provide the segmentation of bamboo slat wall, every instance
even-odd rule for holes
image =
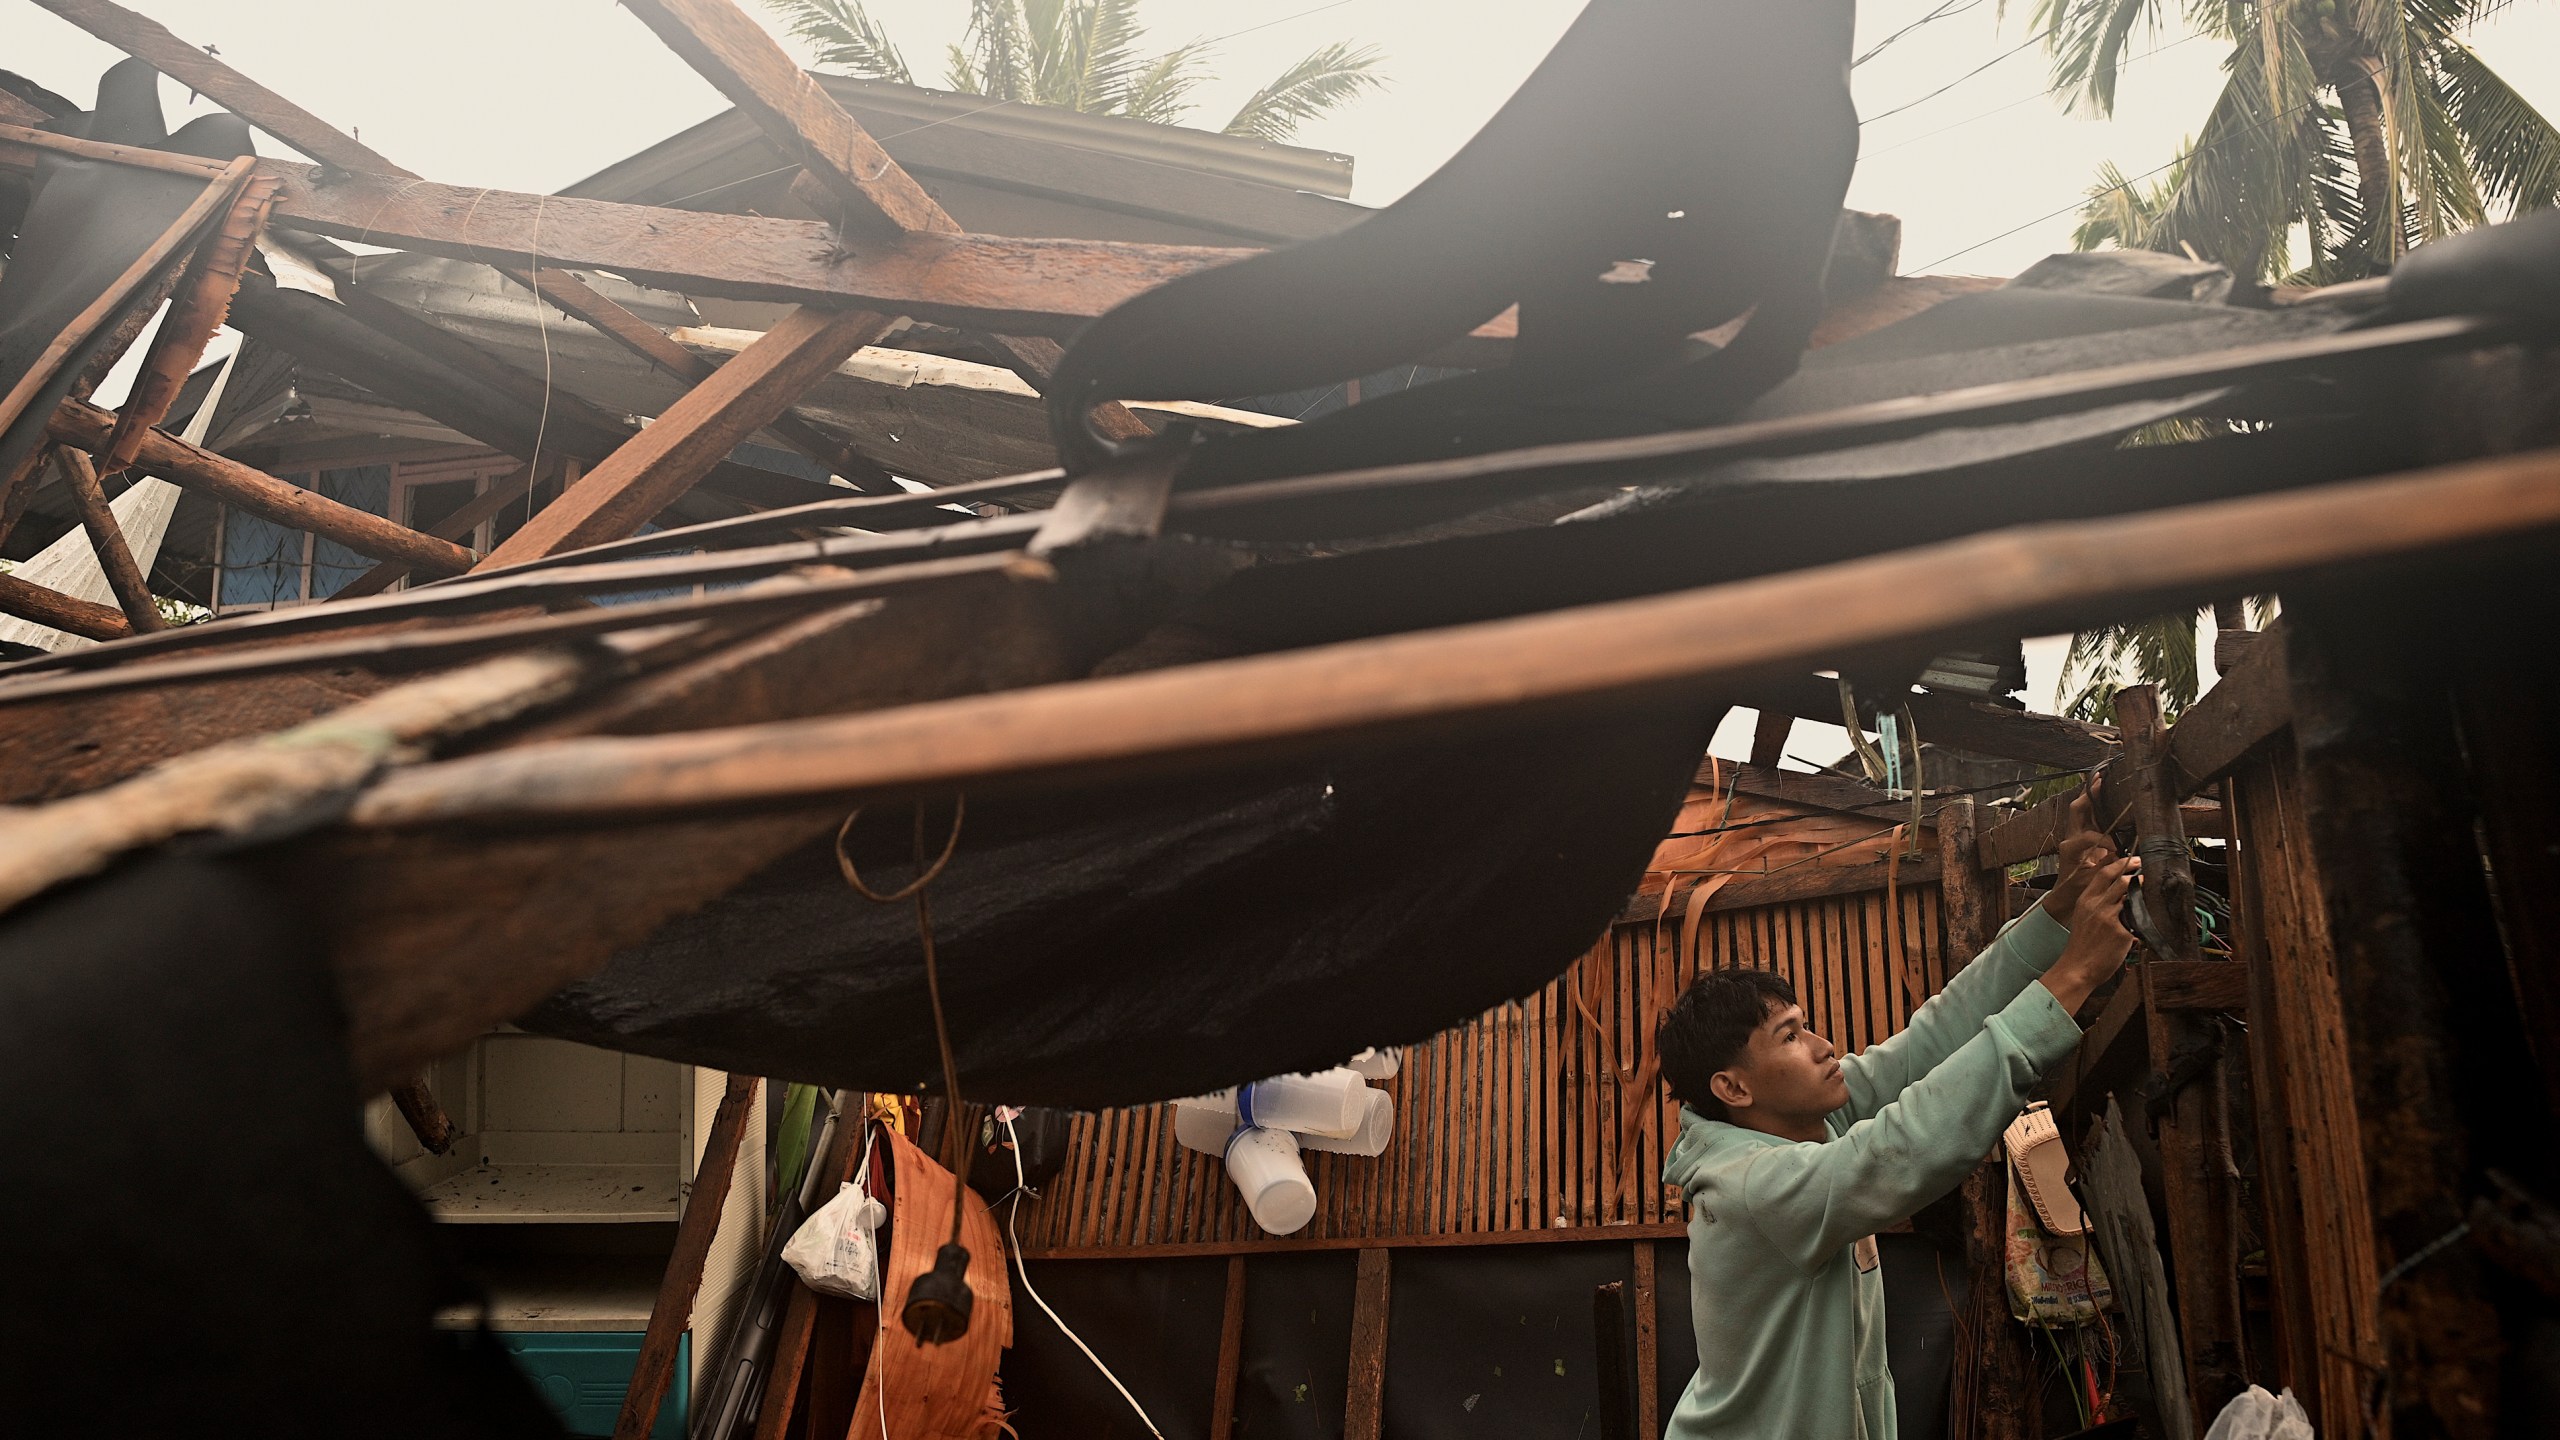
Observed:
[[[1306,1154],[1320,1208],[1299,1234],[1276,1240],[1254,1225],[1218,1161],[1175,1143],[1170,1105],[1104,1111],[1075,1120],[1067,1169],[1019,1213],[1021,1247],[1033,1257],[1157,1250],[1228,1253],[1246,1249],[1587,1238],[1592,1230],[1677,1226],[1681,1207],[1656,1179],[1675,1119],[1657,1084],[1650,1043],[1655,1018],[1702,966],[1764,965],[1788,975],[1802,995],[1813,1026],[1848,1049],[1861,1048],[1900,1030],[1914,1007],[1946,979],[1937,887],[1912,885],[1887,898],[1878,891],[1702,914],[1698,945],[1681,946],[1678,910],[1662,926],[1625,924],[1546,989],[1408,1049],[1396,1079],[1397,1134],[1379,1158]]]

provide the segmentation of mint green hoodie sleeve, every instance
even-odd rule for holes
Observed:
[[[1857,1122],[1830,1141],[1771,1145],[1751,1157],[1741,1183],[1743,1210],[1772,1244],[1808,1271],[1838,1257],[1843,1246],[1904,1218],[1951,1188],[1982,1160],[2044,1073],[2072,1053],[2082,1032],[2049,990],[2031,983],[1952,1054],[1871,1117]]]
[[[1936,995],[1925,1002],[1900,1033],[1841,1061],[1851,1100],[1833,1119],[1844,1126],[1872,1117],[1976,1036],[1988,1019],[2010,1005],[2059,959],[2071,932],[2038,904],[2010,923]]]

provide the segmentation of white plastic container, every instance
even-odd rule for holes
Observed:
[[[1186,1103],[1238,1117],[1247,1126],[1280,1129],[1333,1138],[1348,1138],[1358,1131],[1366,1115],[1368,1086],[1358,1072],[1339,1067],[1313,1074],[1281,1076],[1214,1093]]]
[[[1394,1107],[1392,1098],[1385,1090],[1371,1089],[1368,1093],[1362,1125],[1351,1137],[1343,1138],[1300,1136],[1301,1149],[1363,1157],[1379,1156],[1391,1139],[1394,1129]],[[1181,1124],[1177,1115],[1177,1134]]]
[[[1346,1066],[1366,1079],[1374,1081],[1393,1078],[1400,1070],[1400,1050],[1391,1047],[1365,1050],[1346,1062]]]
[[[1288,1132],[1259,1127],[1236,1132],[1226,1146],[1225,1166],[1230,1179],[1237,1186],[1257,1224],[1271,1235],[1288,1235],[1306,1226],[1316,1208],[1316,1194],[1300,1160],[1297,1141]]]

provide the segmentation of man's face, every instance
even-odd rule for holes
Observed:
[[[1802,1006],[1790,1005],[1773,1012],[1753,1034],[1740,1064],[1730,1068],[1748,1089],[1751,1109],[1771,1117],[1818,1118],[1847,1104],[1850,1096],[1834,1045],[1805,1026]]]

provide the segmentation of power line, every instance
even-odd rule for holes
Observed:
[[[1961,5],[1955,0],[1943,0],[1940,4],[1928,14],[1888,35],[1872,47],[1852,60],[1849,68],[1854,69],[1875,58],[1899,40],[1933,22],[1978,8],[1983,0],[1966,0]]]
[[[1872,116],[1862,118],[1859,125],[1864,126],[1906,111],[1939,97],[2020,53],[2040,40],[2042,36],[2030,35],[2026,40],[1923,96]]]
[[[2072,82],[2065,81],[2056,83],[2038,91],[1956,122],[1951,123],[1875,150],[1862,150],[1862,159],[1884,154],[1966,126],[2029,103],[2049,97],[2069,88]],[[2199,31],[2181,39],[2158,46],[2125,62],[2126,68],[2199,39],[2208,38],[2207,33]]]
[[[2137,184],[2173,169],[2207,148],[2206,144],[2199,144],[2155,168],[2097,192],[2087,194],[2055,210],[2034,218],[1920,266],[1914,273],[1925,273],[1949,261],[2046,222],[2084,208],[2098,194],[2130,189]],[[2215,145],[2227,144],[2255,131],[2264,129],[2322,104],[2316,95],[2302,103],[2210,142]]]

